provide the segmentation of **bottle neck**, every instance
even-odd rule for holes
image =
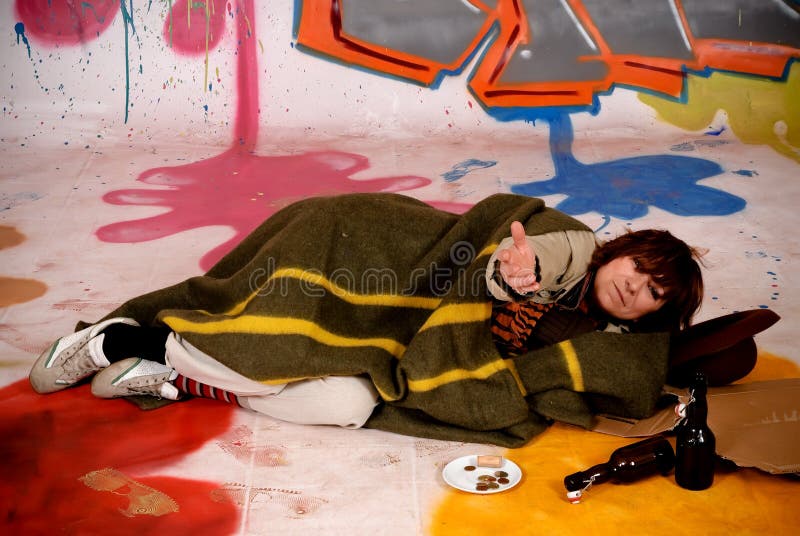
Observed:
[[[568,491],[576,491],[585,489],[589,486],[602,483],[610,480],[613,473],[613,469],[609,463],[602,463],[591,467],[583,471],[577,472],[566,477],[564,481],[565,486]]]
[[[692,393],[692,400],[686,408],[686,422],[691,425],[698,426],[703,426],[706,424],[708,413],[708,408],[705,389],[694,389]]]

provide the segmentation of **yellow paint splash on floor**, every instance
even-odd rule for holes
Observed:
[[[580,504],[570,504],[565,500],[564,476],[607,460],[612,451],[635,440],[605,435],[562,424],[556,424],[524,447],[507,451],[505,455],[520,466],[524,475],[520,484],[507,492],[491,495],[479,495],[448,489],[426,532],[435,536],[455,535],[516,534],[641,534],[674,536],[680,534],[790,534],[800,525],[800,477],[771,475],[755,469],[718,468],[713,486],[706,491],[694,492],[677,487],[672,474],[665,477],[657,476],[629,485],[606,483],[590,489]],[[789,361],[762,352],[756,369],[743,382],[800,376],[800,367]]]
[[[729,127],[741,141],[748,144],[765,144],[782,154],[800,163],[800,63],[793,63],[785,81],[775,81],[767,78],[716,72],[707,77],[688,74],[687,79],[687,103],[673,102],[651,94],[639,93],[639,100],[657,110],[659,119],[684,129],[698,131],[707,129],[719,109],[727,113]]]
[[[47,286],[40,281],[32,279],[5,277],[0,276],[0,307],[7,307],[11,305],[30,301],[44,294],[47,290]],[[0,225],[0,250],[17,246],[25,241],[26,236],[13,227]]]
[[[21,233],[15,228],[10,226],[0,225],[0,250],[18,245],[25,241],[25,235]]]
[[[7,307],[11,305],[30,301],[40,296],[44,295],[47,290],[47,286],[40,281],[32,279],[22,278],[0,277],[0,307]]]

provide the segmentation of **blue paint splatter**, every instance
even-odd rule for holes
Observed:
[[[82,7],[82,16],[86,17],[85,16],[86,10],[88,9],[92,12],[94,16],[96,21],[103,23],[106,17],[102,16],[98,16],[96,11],[94,7],[91,3],[83,1],[81,5]]]
[[[697,145],[709,147],[715,147],[723,145],[729,144],[730,142],[726,140],[716,140],[700,139],[695,141],[696,146]]]
[[[531,196],[558,194],[569,195],[555,207],[574,216],[592,211],[624,219],[636,219],[646,215],[651,205],[680,216],[711,215],[728,215],[742,210],[747,203],[744,199],[714,188],[698,185],[697,181],[720,174],[724,171],[716,162],[687,156],[663,155],[626,158],[592,164],[582,164],[572,155],[573,130],[568,114],[552,114],[547,120],[550,127],[550,147],[556,173],[552,179],[511,186],[513,192]]]
[[[673,145],[669,150],[676,152],[689,152],[695,150],[695,145],[690,142],[684,142],[684,143]]]
[[[709,131],[704,133],[705,135],[710,136],[718,136],[724,132],[727,129],[723,126],[718,129],[711,129],[711,127],[709,127]]]
[[[594,233],[596,233],[603,229],[609,225],[611,221],[610,217],[604,214],[603,219],[603,223],[598,228],[594,230]],[[606,234],[611,234],[608,232],[606,232]]]
[[[751,177],[759,175],[758,174],[758,172],[754,170],[747,170],[742,169],[738,170],[732,171],[734,173],[743,176]]]
[[[670,150],[674,152],[688,152],[696,150],[697,146],[714,147],[731,143],[726,140],[714,140],[700,139],[693,142],[685,142],[671,146]]]
[[[21,22],[15,23],[15,29],[17,40],[17,44],[19,44],[20,40],[26,45],[29,58],[31,58],[31,48],[28,40],[25,34],[25,25]]]
[[[481,169],[491,167],[496,165],[497,161],[484,161],[476,159],[468,159],[453,166],[451,170],[440,175],[445,179],[446,182],[452,182],[456,181],[475,169]]]
[[[0,194],[0,212],[10,210],[19,205],[23,205],[29,202],[38,200],[43,198],[43,195],[33,192],[22,192],[10,195],[6,194]]]

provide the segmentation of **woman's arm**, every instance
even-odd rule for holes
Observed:
[[[515,232],[512,226],[512,236],[503,240],[490,258],[486,270],[487,285],[492,295],[501,301],[529,300],[539,303],[551,303],[556,301],[583,279],[592,254],[596,246],[595,234],[587,230],[575,230],[559,231],[533,236],[514,236]],[[535,284],[531,284],[531,275],[535,280]]]

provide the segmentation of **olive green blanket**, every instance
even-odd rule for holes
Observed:
[[[592,333],[544,350],[511,359],[500,357],[489,332],[492,303],[483,277],[488,259],[515,219],[523,222],[529,236],[559,230],[587,228],[577,220],[544,206],[542,200],[507,194],[490,196],[461,216],[440,211],[411,198],[393,194],[357,194],[310,199],[289,206],[269,218],[206,274],[130,300],[108,316],[129,316],[146,325],[166,324],[192,344],[239,373],[262,382],[279,383],[329,375],[368,375],[383,400],[366,425],[408,435],[521,447],[554,419],[589,426],[592,414],[601,411],[642,418],[652,411],[665,380],[667,352],[667,336]]]

